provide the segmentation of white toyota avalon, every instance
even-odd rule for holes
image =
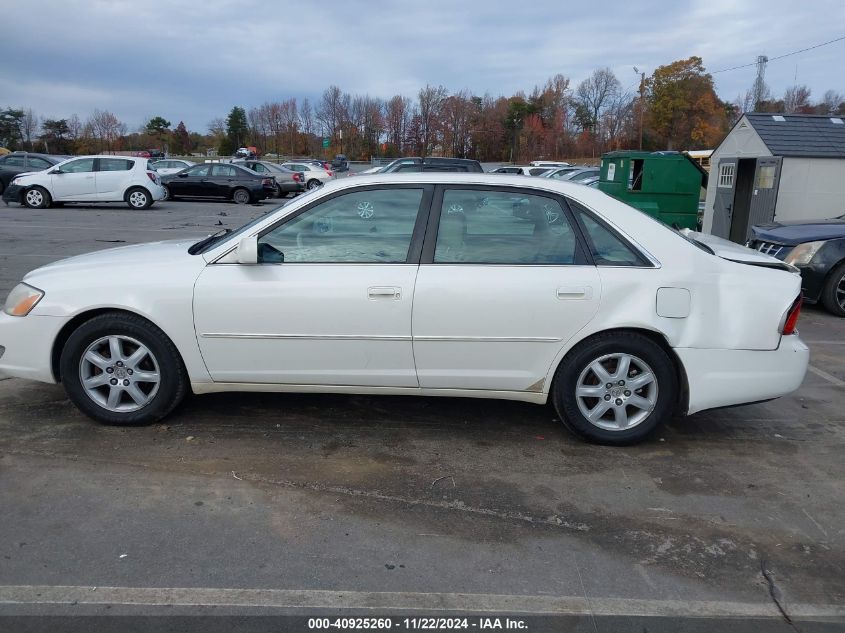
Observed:
[[[810,353],[795,331],[800,304],[800,275],[780,261],[738,245],[695,233],[683,235],[594,189],[559,181],[498,175],[429,173],[367,176],[334,181],[233,231],[195,242],[168,241],[117,248],[63,260],[30,272],[8,297],[0,321],[0,374],[63,384],[71,400],[90,417],[109,424],[144,424],[166,417],[187,394],[229,391],[329,392],[502,398],[542,404],[550,400],[568,427],[586,439],[609,444],[637,443],[672,415],[775,398],[797,389],[805,374]]]

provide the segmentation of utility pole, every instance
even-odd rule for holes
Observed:
[[[765,79],[765,73],[768,57],[764,55],[757,56],[757,75],[755,81],[753,90],[754,98],[754,110],[758,112],[761,102],[765,95],[766,90]]]
[[[640,80],[639,93],[640,97],[639,104],[639,150],[642,151],[643,147],[643,127],[645,100],[645,73],[638,70],[638,68],[634,66],[634,72],[640,74]]]

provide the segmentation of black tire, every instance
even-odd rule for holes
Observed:
[[[312,190],[321,186],[322,184],[321,180],[316,179],[312,179],[307,182],[306,186],[308,190]]]
[[[243,188],[238,188],[233,191],[232,196],[233,201],[238,204],[247,204],[252,201],[252,197],[247,189]]]
[[[154,201],[150,192],[142,187],[133,187],[126,191],[124,199],[130,208],[134,210],[145,210],[152,206]]]
[[[35,186],[28,189],[24,192],[22,197],[24,205],[30,208],[37,209],[41,209],[48,208],[52,202],[51,196],[47,190],[39,186]]]
[[[163,185],[164,188],[166,192],[166,196],[165,200],[168,201],[173,201],[178,199],[176,195],[173,194],[171,190],[167,185]]]
[[[100,423],[115,425],[139,425],[153,423],[168,415],[183,399],[188,391],[188,378],[179,353],[172,341],[155,325],[136,315],[117,312],[111,312],[95,316],[81,325],[70,335],[61,352],[60,367],[62,382],[71,401],[84,413]],[[155,361],[159,378],[158,386],[149,401],[134,411],[112,410],[94,400],[83,386],[81,360],[87,349],[97,341],[108,336],[114,336],[132,339],[147,347]],[[120,396],[124,406],[134,406],[127,392]],[[103,385],[103,389],[110,393],[111,386]],[[113,366],[111,375],[117,376]]]
[[[609,332],[596,335],[580,343],[569,352],[558,367],[552,387],[552,401],[564,424],[577,435],[595,443],[619,446],[635,444],[644,440],[661,424],[670,418],[676,406],[678,394],[678,378],[674,363],[661,346],[646,336],[632,332]],[[613,355],[625,355],[633,358],[630,380],[636,379],[637,361],[646,363],[656,381],[633,391],[626,390],[614,382],[606,383],[613,386],[600,396],[581,398],[580,403],[591,410],[606,400],[608,406],[614,408],[606,413],[607,418],[591,422],[581,409],[576,391],[580,380],[593,380],[592,385],[601,390],[606,389],[589,368],[594,362],[604,358],[603,365],[612,367],[615,362]],[[656,399],[649,412],[634,405],[634,416],[643,416],[641,420],[626,429],[610,429],[602,427],[612,425],[609,416],[616,417],[614,404],[621,404],[625,416],[630,415],[631,407],[625,404],[631,396],[645,398],[652,397]]]
[[[833,314],[840,317],[845,317],[845,260],[836,266],[829,275],[825,283],[821,296],[821,300],[825,308]]]

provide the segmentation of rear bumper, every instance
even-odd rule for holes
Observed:
[[[802,384],[809,362],[809,350],[797,335],[782,337],[778,349],[769,351],[678,348],[674,348],[685,369],[689,385],[689,397],[688,414],[708,409],[750,403],[776,398],[794,392]]]
[[[0,360],[0,378],[16,377],[51,383],[56,383],[52,370],[52,346],[61,328],[68,322],[69,318],[61,317],[29,315],[25,317],[12,317],[0,311],[0,346],[5,348]]]

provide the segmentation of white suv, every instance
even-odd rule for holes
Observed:
[[[30,172],[17,176],[4,193],[4,199],[19,202],[31,208],[47,208],[54,202],[125,202],[133,209],[146,209],[156,201],[166,199],[166,192],[156,171],[148,167],[147,158],[102,155],[75,157],[40,172]]]

